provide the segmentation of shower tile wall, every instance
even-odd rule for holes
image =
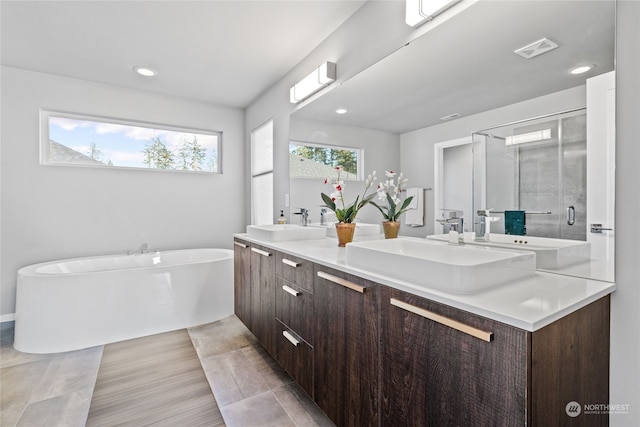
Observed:
[[[558,137],[547,143],[539,143],[523,144],[519,146],[519,197],[520,209],[531,212],[553,212],[549,215],[539,214],[527,215],[527,235],[578,240],[586,240],[586,115],[580,115],[538,125],[538,128],[551,128]],[[572,226],[568,224],[566,211],[569,206],[575,207],[575,222]]]
[[[487,140],[486,153],[486,196],[487,206],[497,211],[512,210],[523,210],[530,213],[526,215],[526,235],[544,237],[560,238],[585,241],[587,229],[586,218],[586,113],[555,118],[533,124],[521,125],[514,129],[498,130]],[[551,139],[514,145],[505,145],[505,136],[527,133],[551,128]],[[500,217],[500,221],[490,226],[493,232],[504,233],[503,214],[493,214]],[[567,224],[567,209],[570,205],[575,208],[575,223],[571,225]],[[533,212],[551,212],[551,214],[530,214]]]

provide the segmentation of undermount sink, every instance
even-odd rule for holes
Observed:
[[[381,234],[381,224],[363,223],[355,223],[356,227],[354,233],[354,238],[364,236],[369,236]],[[308,226],[315,227],[321,227],[326,229],[326,235],[330,237],[337,237],[336,227],[334,223],[324,224],[312,223]]]
[[[532,252],[536,254],[536,267],[539,269],[548,269],[553,270],[589,261],[591,249],[590,243],[582,241],[526,236],[509,235],[493,233],[489,234],[489,241],[475,241],[473,238],[473,233],[465,233],[464,238],[465,244],[516,250],[523,250]],[[428,239],[443,241],[448,241],[448,235],[444,234],[427,236]]]
[[[326,238],[326,231],[324,228],[312,227],[307,227],[290,224],[270,224],[268,225],[251,225],[247,226],[247,237],[274,242],[283,241],[317,239]]]
[[[498,286],[533,275],[535,271],[535,254],[528,252],[517,252],[474,246],[459,246],[421,239],[399,238],[350,243],[346,245],[346,260],[347,264],[395,279],[406,281],[415,285],[436,288],[450,292],[470,294]]]

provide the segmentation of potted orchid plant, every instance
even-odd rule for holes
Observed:
[[[396,182],[396,173],[392,171],[385,171],[386,181],[379,183],[377,191],[378,199],[387,201],[387,205],[380,205],[372,201],[370,203],[380,211],[384,218],[383,227],[386,238],[393,238],[397,237],[400,225],[399,217],[409,209],[413,196],[407,197],[401,204],[400,193],[405,190],[408,180],[402,177],[402,173],[398,174]]]
[[[324,206],[334,212],[338,223],[336,223],[336,230],[339,242],[339,246],[343,247],[347,243],[352,241],[355,224],[353,223],[360,209],[372,201],[376,194],[375,192],[367,195],[368,191],[376,179],[376,175],[375,171],[368,175],[362,195],[358,195],[352,203],[345,202],[344,195],[345,184],[341,177],[342,167],[336,167],[338,174],[337,179],[332,181],[334,191],[329,195],[321,192],[321,197],[325,204]],[[328,177],[324,182],[326,184],[330,183]]]

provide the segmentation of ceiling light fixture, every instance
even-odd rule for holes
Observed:
[[[148,67],[142,66],[134,66],[133,69],[137,74],[147,77],[151,77],[156,75],[157,73],[156,71]]]
[[[335,112],[338,114],[345,114],[347,113],[347,109],[343,108],[339,108],[338,110],[337,108]]]
[[[406,0],[406,23],[411,26],[416,27],[426,22],[431,21],[437,16],[461,1],[462,0]]]
[[[293,86],[290,90],[290,103],[298,103],[312,95],[336,80],[336,64],[331,62],[326,62]]]
[[[505,137],[505,145],[513,145],[546,140],[551,138],[551,129],[545,129],[543,130],[536,131]]]
[[[581,65],[573,68],[568,71],[568,73],[573,75],[577,75],[585,73],[589,71],[595,67],[595,65]]]

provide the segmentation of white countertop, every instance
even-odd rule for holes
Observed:
[[[338,248],[336,238],[276,242],[262,241],[250,238],[245,234],[234,234],[235,237],[264,246],[379,283],[398,289],[475,314],[532,332],[537,330],[615,291],[616,287],[615,283],[537,271],[533,276],[492,289],[474,294],[461,294],[451,293],[395,279],[350,266],[345,261],[345,248]],[[364,237],[359,240],[379,239],[379,235],[370,238]],[[408,239],[417,238],[401,237]]]

